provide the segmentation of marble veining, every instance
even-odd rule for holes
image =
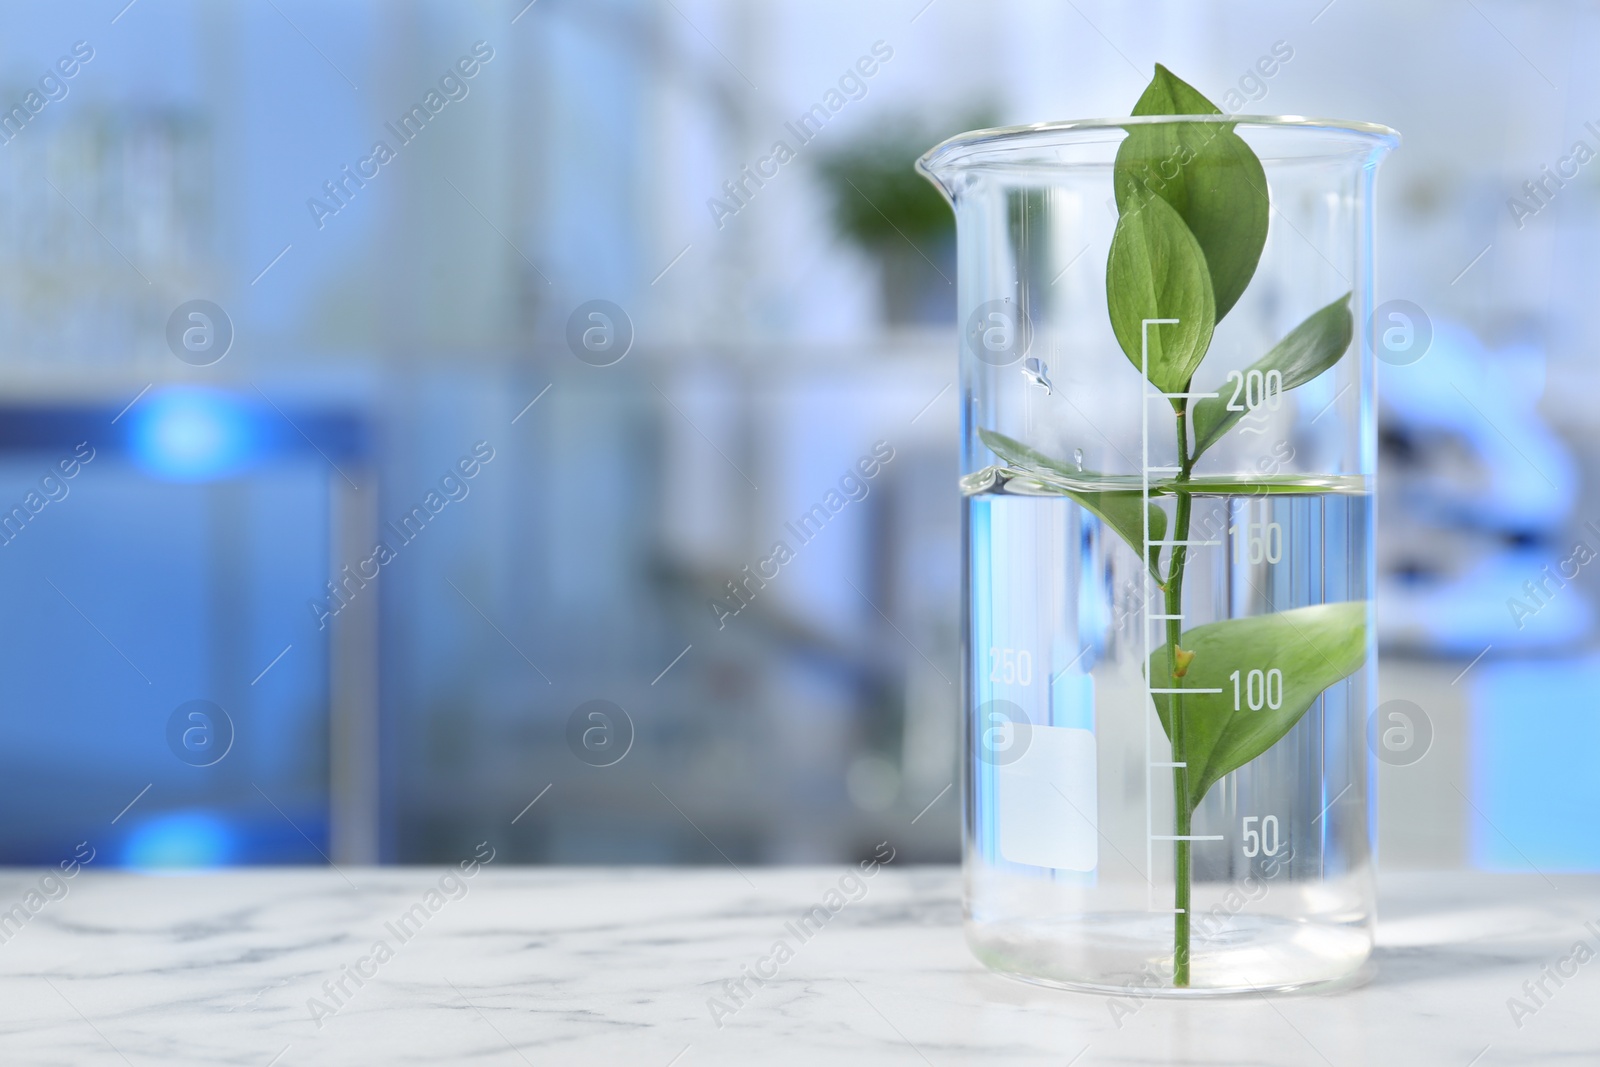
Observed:
[[[1451,874],[1383,878],[1376,972],[1366,985],[1332,994],[1196,1002],[1112,1001],[1029,986],[989,974],[969,955],[960,933],[959,876],[953,868],[885,868],[819,930],[795,923],[841,881],[845,869],[522,869],[493,865],[466,876],[453,869],[264,870],[163,877],[85,870],[0,942],[0,1063],[9,1065],[612,1064],[687,1067],[703,1064],[1154,1064],[1279,1065],[1438,1064],[1450,1066],[1600,1062],[1600,961],[1574,957],[1577,941],[1600,950],[1600,877]],[[0,908],[23,899],[40,875],[20,870],[0,874]],[[727,985],[758,965],[774,977],[737,998]]]

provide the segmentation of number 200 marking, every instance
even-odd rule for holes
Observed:
[[[1269,370],[1264,373],[1258,369],[1252,369],[1247,372],[1236,370],[1229,372],[1227,379],[1235,383],[1235,390],[1227,405],[1227,411],[1247,411],[1253,413],[1262,406],[1272,411],[1279,407],[1283,388],[1282,371],[1275,369]],[[1242,394],[1244,401],[1243,405],[1239,403]]]

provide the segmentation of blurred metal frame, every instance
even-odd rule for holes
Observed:
[[[379,682],[379,591],[375,586],[368,595],[353,599],[341,610],[338,625],[329,627],[329,850],[334,863],[373,864],[380,860],[380,824],[381,816]],[[378,517],[377,492],[358,489],[361,484],[376,486],[376,473],[364,463],[352,469],[353,482],[341,477],[330,478],[330,572],[335,583],[339,580],[338,560],[365,559],[377,539]]]
[[[328,626],[329,858],[335,863],[375,863],[380,857],[380,726],[378,696],[378,597],[375,589],[370,595],[352,599],[339,613],[338,624]],[[338,581],[341,560],[364,559],[377,539],[378,477],[370,462],[372,433],[364,415],[348,406],[263,406],[243,394],[228,393],[228,402],[249,415],[258,464],[307,459],[328,467],[329,503],[328,580]],[[79,442],[90,440],[99,454],[131,459],[137,453],[136,419],[123,419],[132,408],[41,402],[0,406],[0,455],[69,453]],[[225,477],[248,477],[249,467]]]

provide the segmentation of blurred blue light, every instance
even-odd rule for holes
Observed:
[[[226,866],[234,860],[237,850],[237,835],[228,822],[206,811],[188,811],[159,816],[145,821],[132,832],[124,844],[122,864],[132,868],[200,868]]]
[[[259,454],[262,444],[252,409],[232,395],[211,390],[178,387],[157,393],[134,406],[130,450],[136,464],[155,477],[178,481],[201,481],[231,476],[249,465]]]
[[[1600,664],[1593,655],[1579,659],[1545,659],[1481,664],[1473,681],[1470,760],[1475,810],[1466,811],[1473,867],[1495,871],[1600,871],[1600,840],[1593,831],[1593,815],[1600,806],[1600,777],[1584,772],[1583,755],[1600,747],[1600,722],[1587,695]]]

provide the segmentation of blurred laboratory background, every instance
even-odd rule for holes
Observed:
[[[1405,301],[1422,359],[1382,365],[1381,698],[1416,740],[1380,766],[1380,858],[1388,868],[1600,869],[1600,780],[1584,762],[1600,745],[1592,688],[1600,545],[1594,245],[1600,234],[1600,10],[1573,0],[1202,2],[843,0],[81,0],[7,5],[0,57],[0,611],[0,862],[55,863],[87,840],[105,866],[456,861],[485,839],[519,863],[762,863],[846,861],[890,839],[904,861],[958,857],[959,534],[953,229],[943,201],[909,168],[921,149],[968,127],[1126,114],[1159,59],[1231,111],[1381,121],[1406,138],[1379,178],[1378,301]],[[841,505],[789,535],[832,492]]]

